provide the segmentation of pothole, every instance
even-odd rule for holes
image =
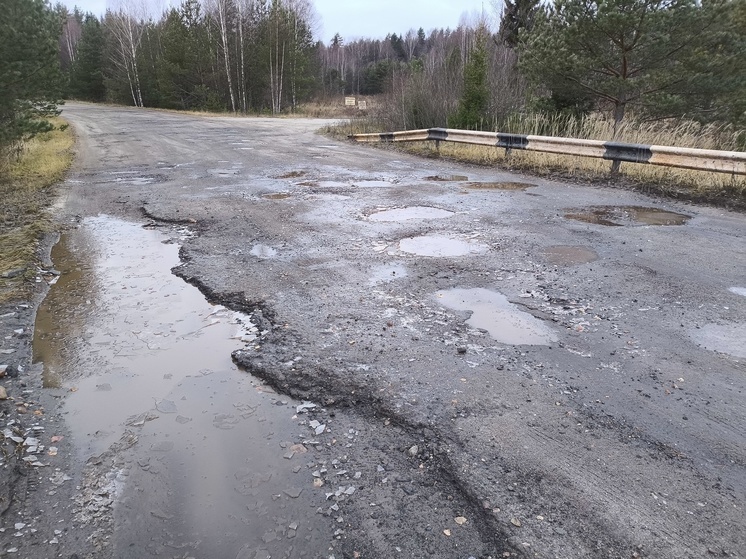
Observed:
[[[261,259],[271,259],[277,255],[277,250],[273,248],[266,245],[260,244],[256,244],[251,248],[250,254],[257,257]]]
[[[580,246],[573,246],[557,245],[545,248],[543,252],[548,262],[557,265],[574,265],[592,262],[598,259],[598,254],[591,249]]]
[[[405,278],[408,274],[407,270],[403,265],[397,264],[386,264],[373,268],[369,281],[369,285],[374,286],[383,283],[388,283],[398,279]]]
[[[707,324],[700,328],[689,331],[692,339],[706,349],[728,354],[740,358],[746,358],[746,324],[730,324],[726,325],[716,324]]]
[[[380,222],[396,222],[417,219],[441,219],[454,215],[454,212],[433,207],[425,206],[411,206],[413,207],[398,208],[376,212],[368,216],[368,220]]]
[[[280,179],[283,179],[298,178],[306,175],[306,171],[298,170],[294,170],[296,171],[291,171],[278,175],[272,178]]]
[[[266,199],[275,200],[282,200],[286,199],[291,198],[291,194],[290,194],[286,192],[278,192],[276,193],[272,193],[264,194],[263,193],[262,198]]]
[[[459,182],[468,181],[468,176],[460,175],[431,175],[423,178],[423,180],[441,182]]]
[[[468,240],[463,240],[442,235],[427,235],[423,236],[404,238],[399,241],[399,249],[404,252],[421,256],[446,257],[452,257],[485,253],[489,251],[489,246],[483,243],[478,242],[472,239]]]
[[[104,216],[84,219],[80,227],[64,234],[52,254],[55,265],[62,273],[38,311],[34,344],[35,359],[44,363],[45,375],[54,370],[59,386],[67,391],[63,407],[72,438],[83,446],[84,459],[102,454],[126,432],[135,443],[115,458],[123,465],[120,490],[97,498],[117,499],[107,509],[115,520],[109,542],[114,557],[160,555],[164,549],[179,549],[179,557],[237,557],[245,549],[261,549],[265,556],[281,556],[296,533],[311,557],[325,556],[329,545],[327,521],[322,515],[308,514],[320,502],[307,480],[298,476],[307,462],[309,447],[298,441],[299,421],[293,419],[300,403],[274,394],[270,388],[235,368],[230,353],[263,336],[246,316],[208,303],[197,289],[170,273],[179,262],[178,245],[167,243],[159,231]],[[93,505],[82,496],[83,515]]]
[[[480,189],[487,190],[524,190],[536,186],[536,184],[519,182],[472,182],[465,185],[466,188],[480,190]]]
[[[238,175],[240,171],[239,169],[213,169],[208,171],[208,173],[214,176],[225,178],[229,177],[233,177]]]
[[[352,186],[360,188],[390,188],[396,186],[396,182],[387,180],[361,180],[357,181],[352,181]]]
[[[442,305],[453,310],[468,311],[472,313],[470,318],[466,321],[472,327],[485,330],[498,342],[510,345],[550,345],[558,340],[556,333],[539,319],[520,309],[512,303],[501,293],[481,288],[469,289],[456,288],[436,292],[436,300]]]
[[[652,207],[630,206],[605,206],[566,210],[565,218],[580,221],[587,223],[609,226],[642,225],[667,226],[684,224],[692,217],[688,215]]]

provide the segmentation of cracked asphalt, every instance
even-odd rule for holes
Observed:
[[[78,133],[78,157],[54,212],[63,224],[103,215],[133,223],[188,228],[192,234],[181,239],[176,275],[199,288],[209,301],[248,314],[264,336],[232,352],[233,362],[280,396],[318,404],[318,419],[331,427],[311,448],[307,486],[318,501],[322,546],[334,557],[399,557],[686,558],[746,556],[746,401],[746,220],[742,214],[651,198],[627,190],[536,178],[333,140],[316,133],[327,121],[206,116],[69,103],[62,112]],[[311,485],[322,462],[357,473],[354,494],[339,494],[338,510],[326,511],[337,484]],[[286,530],[279,539],[243,544],[235,557],[302,556],[302,546],[289,547]],[[114,518],[108,530],[139,532],[138,523]],[[110,546],[89,552],[123,557]],[[169,507],[165,488],[159,498]]]

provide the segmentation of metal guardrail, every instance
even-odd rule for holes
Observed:
[[[599,158],[607,160],[657,165],[740,175],[746,175],[746,152],[724,151],[612,142],[554,137],[436,128],[427,129],[373,134],[356,134],[347,136],[351,139],[360,142],[446,141],[503,148],[507,150],[517,149],[560,154]]]

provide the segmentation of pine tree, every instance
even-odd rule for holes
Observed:
[[[505,6],[502,17],[498,34],[501,41],[510,48],[514,48],[518,45],[520,38],[521,30],[530,31],[533,25],[534,19],[539,9],[540,0],[505,0]]]
[[[486,32],[483,28],[477,31],[475,44],[470,53],[470,57],[464,68],[464,88],[457,112],[449,120],[449,127],[464,129],[482,129],[488,112],[490,95],[487,80],[487,65]]]
[[[679,116],[686,105],[685,99],[694,100],[693,94],[715,84],[714,80],[704,80],[702,71],[712,62],[712,38],[719,30],[722,18],[714,17],[719,0],[713,0],[704,7],[695,0],[556,0],[554,6],[541,14],[532,30],[520,46],[520,67],[536,86],[566,96],[591,97],[599,108],[609,110],[613,118],[615,135],[629,108],[633,107],[641,114]]]
[[[84,18],[80,40],[77,45],[77,51],[70,78],[69,90],[72,97],[90,101],[104,101],[106,93],[103,71],[105,41],[100,22],[94,15],[89,13]]]
[[[0,20],[0,156],[6,156],[23,141],[32,137],[36,134],[51,129],[47,117],[56,114],[62,85],[62,76],[59,68],[58,45],[60,26],[57,16],[43,0],[3,0],[3,16]]]

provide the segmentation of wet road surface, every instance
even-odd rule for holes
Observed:
[[[121,223],[122,232],[152,220],[181,246],[175,274],[200,288],[210,301],[247,314],[261,336],[249,343],[228,339],[214,345],[212,375],[190,369],[156,375],[152,386],[138,388],[141,363],[97,365],[104,347],[132,347],[141,340],[111,317],[108,330],[121,330],[125,340],[98,339],[107,333],[82,311],[71,310],[65,320],[71,340],[44,359],[51,381],[80,388],[64,401],[82,453],[93,454],[127,430],[138,429],[137,440],[114,450],[124,465],[110,529],[115,550],[135,544],[153,554],[253,557],[267,545],[279,556],[319,556],[311,544],[339,557],[701,557],[707,555],[741,557],[746,546],[746,428],[744,339],[746,320],[746,220],[740,214],[655,200],[627,191],[544,180],[336,142],[315,134],[319,121],[205,117],[70,104],[64,111],[80,136],[80,156],[59,211],[62,221],[79,216],[79,257],[96,251],[87,242],[100,222]],[[272,397],[314,401],[314,419],[294,412],[288,399],[269,435],[249,417],[238,420],[241,405],[273,411]],[[96,407],[76,403],[114,396],[117,390],[133,400],[95,430],[74,423]],[[301,463],[282,454],[323,425],[325,429]],[[105,274],[88,287],[81,278],[77,305],[96,307]],[[255,467],[245,461],[257,453],[237,449],[234,434],[256,437],[250,448],[271,448]],[[97,239],[104,251],[134,236],[112,229]],[[160,282],[141,284],[135,272],[134,291],[160,294]],[[149,412],[159,417],[133,428],[126,418]],[[259,377],[284,395],[256,395]],[[271,496],[242,495],[243,479]],[[148,350],[163,342],[153,329],[144,340]],[[137,307],[130,297],[111,294],[109,300]],[[215,413],[223,415],[232,429],[215,428]],[[229,352],[246,373],[233,370]],[[303,533],[309,545],[294,543]]]

